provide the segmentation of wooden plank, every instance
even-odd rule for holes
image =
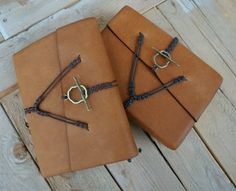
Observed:
[[[235,12],[236,2],[231,0],[218,1],[210,0],[194,0],[193,2],[199,9],[197,10],[201,11],[202,15],[204,19],[216,34],[219,39],[220,39],[221,44],[217,47],[217,45],[214,47],[221,49],[222,46],[229,51],[230,55],[235,59],[233,60],[236,61],[236,45],[235,47],[236,41],[236,16]],[[230,64],[230,66],[234,71],[236,74],[236,69],[235,62],[232,64]],[[213,45],[216,42],[212,41]],[[221,53],[220,50],[219,53]]]
[[[1,33],[0,34],[0,42],[1,44],[4,40],[4,39]]]
[[[12,38],[0,44],[0,75],[2,80],[0,84],[0,92],[15,84],[16,80],[14,69],[12,62],[12,55],[16,52],[27,46],[33,42],[52,32],[57,28],[75,21],[82,19],[86,17],[90,17],[94,16],[98,18],[101,24],[102,28],[112,16],[121,8],[125,5],[128,4],[132,6],[141,12],[143,12],[163,1],[164,0],[145,0],[147,1],[139,0],[131,0],[128,2],[125,0],[115,1],[117,0],[112,0],[108,1],[104,0],[90,0],[88,1],[82,1],[66,9],[64,9],[49,17],[38,23],[27,30]]]
[[[187,190],[196,191],[202,190],[207,191],[207,190],[212,191],[220,191],[225,190],[230,191],[236,191],[234,186],[211,155],[201,140],[198,136],[194,129],[192,129],[180,147],[175,151],[169,149],[164,146],[154,139],[157,144],[161,150],[163,154],[167,159],[172,167],[179,177],[182,182],[185,186]]]
[[[236,133],[235,124],[235,119],[231,117],[235,111],[235,106],[232,105],[232,102],[236,99],[232,97],[236,94],[235,85],[235,78],[234,76],[220,56],[216,52],[209,42],[201,32],[197,26],[197,22],[193,23],[186,10],[183,10],[183,6],[178,3],[167,1],[158,7],[162,14],[169,20],[171,25],[178,33],[184,41],[191,49],[194,52],[214,68],[215,68],[222,74],[224,79],[224,83],[222,84],[221,91],[218,92],[209,107],[215,109],[211,109],[211,112],[205,112],[196,125],[199,134],[206,144],[216,159],[221,165],[234,184],[236,183],[236,146],[235,131]],[[217,128],[218,124],[217,123],[224,122],[229,122]],[[222,102],[225,104],[222,108]],[[226,115],[221,115],[224,113]],[[228,134],[225,132],[230,132]]]
[[[234,45],[236,42],[236,16],[235,11],[236,3],[230,0],[220,1],[216,1],[209,0],[204,1],[204,5],[199,1],[191,3],[191,7],[197,7],[196,11],[189,13],[192,19],[197,19],[199,28],[202,32],[205,35],[216,50],[222,57],[230,68],[236,75],[236,67],[235,63],[236,59],[236,49]],[[186,2],[183,2],[185,7],[187,5]],[[213,36],[212,33],[216,33]],[[211,4],[211,6],[208,5]]]
[[[34,24],[47,17],[58,11],[75,3],[79,1],[77,0],[50,0],[52,1],[45,0],[42,0],[38,1],[25,1],[25,5],[24,3],[23,6],[19,6],[12,11],[7,12],[0,15],[0,31],[5,39],[8,39],[13,36],[24,30],[25,30]]]
[[[124,190],[144,190],[141,188],[145,188],[148,190],[162,190],[166,189],[171,190],[175,189],[178,190],[184,190],[181,184],[165,162],[164,160],[155,147],[141,130],[134,129],[134,133],[136,141],[138,144],[138,146],[142,148],[142,152],[139,156],[134,159],[132,163],[125,161],[118,163],[108,165],[109,170],[115,178],[118,183],[122,188]],[[112,183],[108,181],[112,177],[108,177],[108,173],[104,167],[100,167],[73,173],[65,174],[65,176],[59,176],[48,179],[49,184],[53,187],[57,187],[55,189],[61,186],[61,180],[67,185],[78,185],[73,187],[73,189],[77,188],[78,189],[91,190],[91,188],[102,188],[98,190],[113,190],[112,187]],[[28,129],[25,125],[23,108],[21,101],[19,97],[18,90],[12,94],[3,98],[2,103],[17,130],[21,136],[24,142],[34,157],[33,146]],[[163,173],[156,173],[161,172]]]
[[[10,0],[6,1],[0,1],[0,15],[2,15],[12,11],[17,8],[24,5],[28,0]]]
[[[4,97],[14,91],[18,89],[18,85],[16,84],[12,86],[3,91],[0,92],[0,99]]]
[[[196,125],[197,130],[202,137],[204,141],[210,149],[219,163],[223,167],[226,172],[231,178],[235,186],[236,184],[236,131],[235,127],[236,123],[236,110],[232,106],[230,102],[225,97],[220,91],[209,106]]]
[[[116,183],[115,183],[110,175],[104,167],[99,167],[91,169],[72,173],[67,173],[60,176],[54,176],[46,179],[54,191],[55,190],[60,191],[83,190],[92,190],[96,187],[96,190],[106,191],[115,190],[120,190]],[[34,152],[34,147],[31,138],[30,132],[25,123],[25,117],[22,102],[19,96],[18,89],[16,91],[9,95],[3,98],[1,101],[4,108],[8,114],[14,126],[18,132],[24,143],[31,154],[36,161],[36,156]]]
[[[222,84],[221,89],[234,106],[236,107],[236,96],[233,95],[236,91],[236,85],[235,87],[236,80],[235,75],[227,65],[220,55],[216,51],[209,42],[207,38],[203,35],[199,28],[198,24],[193,22],[189,16],[187,11],[183,9],[183,3],[188,1],[178,1],[175,4],[174,1],[168,1],[161,6],[160,7],[163,12],[167,18],[173,24],[176,29],[181,35],[185,35],[185,39],[184,39],[193,52],[199,56],[207,63],[215,69],[222,75],[224,79]],[[186,26],[190,27],[186,30]],[[210,34],[213,36],[215,34]],[[181,2],[181,4],[177,3]],[[166,6],[169,5],[170,7]],[[187,9],[188,7],[184,8]]]
[[[150,140],[142,130],[136,126],[132,130],[137,145],[142,151],[137,157],[133,158],[131,163],[127,161],[124,161],[117,163],[109,165],[107,166],[123,190],[135,191],[152,190],[184,190],[184,188],[168,166],[159,152]]]
[[[226,67],[231,71],[235,78],[236,74],[236,64],[235,66],[236,58],[234,56],[236,52],[236,49],[234,45],[235,50],[234,54],[234,50],[231,50],[231,47],[227,45],[227,41],[231,40],[231,44],[233,44],[234,39],[236,39],[236,27],[235,30],[231,29],[232,24],[227,21],[227,22],[221,18],[225,18],[221,14],[226,15],[226,10],[228,9],[220,9],[219,11],[219,8],[215,7],[216,1],[214,1],[208,0],[203,3],[206,4],[209,9],[214,9],[214,14],[215,15],[219,14],[218,17],[215,17],[215,22],[217,22],[217,26],[220,26],[221,30],[225,30],[225,34],[231,32],[229,33],[233,36],[228,35],[223,37],[228,39],[227,40],[223,39],[221,39],[218,30],[218,28],[215,29],[210,22],[199,8],[191,1],[182,0],[184,1],[178,1],[180,6],[181,6],[183,11],[187,13],[188,17],[190,18],[192,22],[202,34],[206,39],[215,51],[223,61]],[[234,105],[235,107],[235,99],[231,98],[236,96],[233,96],[229,97]],[[209,10],[208,12],[212,12],[213,10]],[[213,4],[210,7],[209,4]],[[226,91],[229,93],[230,90]],[[226,1],[226,5],[227,3],[229,1]],[[218,19],[219,16],[221,19]],[[235,6],[236,8],[236,4],[235,2]],[[227,81],[224,82],[227,83]]]
[[[234,190],[234,188],[227,177],[218,165],[211,155],[194,130],[192,130],[181,145],[176,151],[172,151],[161,144],[154,138],[152,138],[156,143],[161,150],[163,154],[171,165],[175,172],[183,183],[187,190]],[[173,36],[177,36],[183,44],[184,43],[178,34],[161,13],[158,9],[153,9],[144,14],[149,19],[154,23],[159,26]]]
[[[32,191],[32,190],[39,191],[43,191],[41,190],[47,191],[51,190],[47,183],[38,171],[37,167],[28,153],[16,132],[12,126],[2,107],[0,105],[0,119],[1,123],[0,132],[0,174],[0,191]]]

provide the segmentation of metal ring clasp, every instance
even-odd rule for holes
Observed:
[[[74,85],[69,88],[65,97],[73,104],[79,104],[83,102],[85,103],[87,111],[91,111],[91,108],[87,100],[88,98],[88,92],[86,87],[80,83],[79,79],[75,77],[73,77],[74,81],[75,81],[75,85]],[[81,98],[80,100],[75,100],[71,98],[71,91],[74,89],[78,89],[80,94]]]
[[[68,89],[68,90],[66,95],[68,100],[72,103],[75,104],[79,104],[83,102],[84,100],[82,98],[79,100],[73,100],[70,95],[71,91],[74,89],[78,89],[78,86],[76,85],[72,86]],[[86,100],[88,97],[88,95],[86,87],[84,85],[80,85],[80,87],[82,90],[84,95],[83,95]]]
[[[151,48],[157,52],[153,57],[154,65],[155,70],[159,69],[163,69],[167,67],[168,67],[169,64],[172,63],[176,64],[179,68],[180,65],[173,60],[172,59],[170,53],[166,52],[168,51],[163,50],[159,50],[153,47]],[[164,64],[160,64],[157,59],[158,56],[162,56],[163,57],[167,60]]]

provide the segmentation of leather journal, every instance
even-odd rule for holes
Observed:
[[[110,21],[102,33],[103,37],[113,68],[115,75],[119,85],[123,102],[129,116],[135,120],[145,130],[171,149],[175,149],[178,147],[193,125],[196,122],[211,100],[222,82],[222,77],[213,69],[205,63],[179,42],[177,38],[172,37],[130,7],[126,6]]]
[[[129,125],[112,69],[110,64],[96,19],[92,18],[88,18],[61,28],[32,44],[14,55],[14,64],[21,96],[25,108],[26,118],[30,128],[38,162],[42,175],[46,177],[63,173],[87,168],[132,158],[138,153],[136,146],[133,139]]]

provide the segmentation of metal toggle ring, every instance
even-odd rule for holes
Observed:
[[[154,55],[153,59],[155,64],[158,68],[163,69],[167,67],[169,66],[167,65],[169,65],[171,61],[170,62],[171,58],[171,55],[167,52],[164,50],[162,50],[158,52]],[[168,56],[169,59],[163,64],[162,65],[158,63],[157,58],[159,55],[164,56],[162,57],[167,58]]]
[[[81,98],[80,100],[73,100],[70,96],[71,91],[74,89],[78,89],[78,87],[76,84],[75,86],[71,86],[67,92],[67,94],[66,95],[68,100],[74,104],[79,104],[83,102],[85,101]],[[80,87],[83,91],[84,97],[86,100],[88,97],[88,93],[86,87],[84,85],[80,85]]]
[[[155,69],[163,69],[167,67],[168,67],[169,64],[172,63],[176,64],[179,68],[180,65],[173,60],[172,59],[170,53],[164,50],[159,50],[153,47],[152,49],[156,51],[157,53],[153,56],[154,66]],[[159,56],[160,56],[164,57],[167,61],[163,64],[162,65],[158,63],[157,58]]]

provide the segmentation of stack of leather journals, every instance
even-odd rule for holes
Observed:
[[[137,122],[142,128],[168,147],[173,149],[177,148],[211,100],[222,82],[222,78],[219,74],[181,44],[178,39],[170,36],[145,18],[130,7],[124,7],[108,24],[101,34],[96,18],[89,18],[60,28],[53,33],[37,41],[14,55],[14,63],[19,87],[25,110],[26,118],[30,128],[38,162],[42,175],[46,177],[129,159],[137,155],[138,153],[129,125],[127,114]]]

